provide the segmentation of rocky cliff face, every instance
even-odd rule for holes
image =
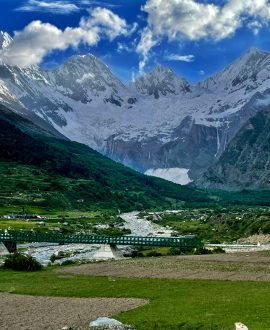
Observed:
[[[152,96],[156,99],[162,96],[170,96],[171,94],[176,95],[181,95],[182,93],[186,93],[190,91],[190,87],[188,82],[184,78],[176,76],[172,70],[167,68],[160,65],[156,65],[158,66],[153,70],[147,74],[141,76],[135,79],[135,81],[130,84],[130,88],[135,91],[142,95]]]
[[[270,108],[269,106],[258,112],[255,116],[248,120],[241,130],[237,134],[228,145],[225,151],[222,155],[217,163],[206,171],[202,177],[197,180],[197,184],[202,187],[210,188],[229,189],[233,189],[237,190],[242,189],[269,189],[270,185]]]
[[[263,104],[268,104],[268,95],[270,95],[270,54],[253,48],[221,72],[193,87],[185,79],[174,74],[172,70],[159,65],[153,71],[138,78],[127,86],[114,76],[108,67],[93,55],[73,56],[55,70],[43,70],[37,67],[21,68],[0,63],[0,102],[23,115],[38,118],[69,139],[84,143],[110,157],[143,172],[148,169],[169,168],[187,168],[191,177],[195,178],[217,161],[224,151],[227,145],[246,121],[260,110]],[[5,46],[12,40],[5,35]]]

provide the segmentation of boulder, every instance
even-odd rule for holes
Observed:
[[[235,322],[235,330],[248,330],[248,327],[242,323],[241,322],[237,322],[236,324]]]
[[[106,317],[100,317],[94,321],[90,322],[90,324],[89,326],[91,330],[135,330],[135,328],[131,326],[123,324],[120,322],[114,319]]]

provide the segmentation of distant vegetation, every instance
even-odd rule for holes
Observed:
[[[179,210],[179,213],[161,213],[158,217],[152,214],[142,213],[148,220],[151,220],[163,226],[169,226],[174,229],[176,233],[183,235],[192,234],[209,243],[215,243],[231,242],[243,237],[250,236],[256,234],[270,234],[270,210],[267,208],[256,208],[252,207],[244,208],[227,208],[217,207],[215,208],[185,209]]]

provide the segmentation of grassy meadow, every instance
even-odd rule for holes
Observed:
[[[269,284],[265,282],[193,280],[145,279],[139,279],[103,277],[96,277],[73,275],[63,275],[55,273],[55,269],[51,268],[40,272],[29,273],[0,270],[0,291],[21,294],[48,296],[87,297],[132,297],[149,299],[149,304],[144,306],[115,316],[119,321],[135,325],[138,330],[174,330],[178,329],[189,330],[232,330],[235,322],[240,321],[248,325],[250,330],[265,330],[269,328],[270,322],[269,304],[270,298]]]

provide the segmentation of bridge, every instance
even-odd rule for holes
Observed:
[[[186,249],[199,247],[203,245],[201,241],[196,236],[192,235],[173,237],[165,237],[149,236],[145,237],[141,236],[102,236],[96,235],[74,234],[45,233],[18,231],[5,231],[0,233],[0,242],[3,242],[7,247],[10,246],[9,251],[16,248],[15,242],[46,242],[64,244],[94,244],[123,245],[143,246],[152,247],[173,247]]]

